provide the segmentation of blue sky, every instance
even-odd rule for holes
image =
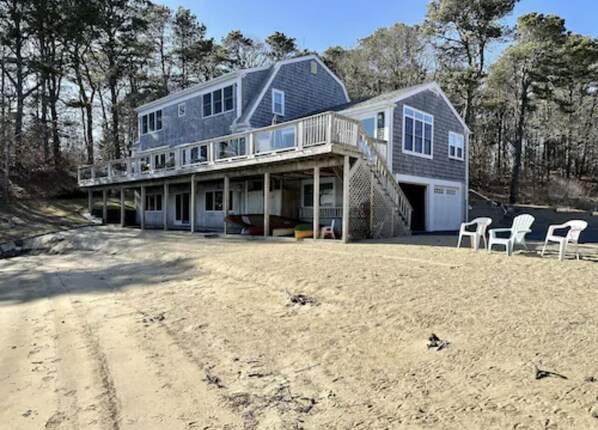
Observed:
[[[219,40],[231,30],[238,29],[245,34],[263,39],[276,30],[296,38],[300,47],[321,52],[333,45],[352,47],[358,39],[369,35],[377,28],[399,22],[410,24],[416,24],[423,21],[428,1],[423,0],[262,0],[155,0],[174,9],[181,6],[191,9],[208,28],[208,35]],[[596,21],[598,14],[598,0],[521,0],[509,20],[513,24],[519,15],[534,11],[549,14],[555,14],[565,18],[569,30],[586,35],[598,36],[598,28]]]

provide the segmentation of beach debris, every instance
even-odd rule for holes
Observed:
[[[287,291],[290,297],[289,299],[290,303],[289,302],[288,306],[293,306],[291,305],[297,304],[301,306],[309,305],[313,306],[317,306],[319,305],[319,301],[316,297],[312,297],[302,294],[292,294]]]
[[[537,365],[533,362],[534,372],[534,376],[536,380],[539,380],[548,377],[555,377],[563,379],[568,379],[567,377],[561,374],[554,372],[539,369]]]
[[[584,382],[589,383],[598,382],[598,379],[596,377],[592,376],[587,376],[584,378]]]
[[[210,365],[205,368],[205,375],[206,375],[204,379],[208,384],[209,385],[214,385],[219,388],[225,388],[225,387],[220,378],[212,373],[212,369],[214,369],[215,365]]]
[[[142,321],[144,323],[149,323],[160,322],[164,320],[165,318],[164,312],[163,312],[151,317],[143,318]]]
[[[439,338],[436,334],[432,333],[428,339],[427,347],[430,348],[436,348],[436,351],[439,351],[447,347],[450,343],[448,340],[444,340]]]

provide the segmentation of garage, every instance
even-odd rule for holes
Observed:
[[[433,210],[431,214],[431,231],[447,231],[458,230],[462,219],[462,201],[461,188],[449,186],[433,185],[432,201]]]
[[[413,208],[411,228],[411,232],[428,232],[457,231],[464,218],[464,212],[465,204],[462,183],[430,178],[401,175],[397,175],[397,179],[405,195]]]

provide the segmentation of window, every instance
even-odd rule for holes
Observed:
[[[218,211],[223,211],[223,191],[207,191],[205,194],[205,211],[209,212]]]
[[[376,121],[375,117],[370,117],[361,120],[361,123],[365,130],[368,135],[368,136],[376,138]]]
[[[186,104],[184,103],[180,103],[178,106],[178,117],[182,117],[186,115]]]
[[[320,182],[320,207],[332,207],[335,205],[334,182]],[[304,184],[303,201],[303,207],[313,207],[313,184]]]
[[[317,74],[318,70],[318,65],[316,61],[312,60],[310,64],[310,72],[315,75]]]
[[[449,158],[457,159],[460,160],[464,160],[464,136],[460,134],[452,132],[449,132]]]
[[[234,109],[234,86],[231,85],[203,95],[203,117],[207,117],[231,111]]]
[[[363,117],[360,121],[366,132],[369,137],[385,140],[385,112],[382,111],[367,117]]]
[[[405,105],[404,110],[403,150],[404,152],[428,158],[432,158],[433,130],[433,116],[409,107]]]
[[[284,116],[285,114],[285,93],[282,91],[273,88],[272,93],[272,112],[277,115]]]
[[[160,194],[147,194],[146,197],[145,210],[148,211],[161,211],[162,209],[162,195]]]
[[[153,132],[162,130],[162,110],[158,110],[142,116],[141,117],[141,135]]]

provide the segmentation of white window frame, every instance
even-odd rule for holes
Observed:
[[[146,202],[144,202],[145,206],[145,212],[162,212],[164,206],[163,195],[160,193],[150,193],[146,194]],[[161,203],[161,209],[155,209],[156,205],[157,207],[157,199],[159,196]],[[149,201],[153,201],[152,205],[147,204]],[[154,209],[151,209],[150,210],[150,206],[154,206]]]
[[[184,102],[178,104],[177,108],[178,118],[186,116],[186,103]]]
[[[450,131],[449,132],[448,153],[448,157],[455,160],[464,161],[465,159],[465,136],[462,134]],[[461,143],[462,157],[458,157],[457,154],[457,150],[459,146],[452,145],[453,138],[454,138],[457,137],[461,139]],[[451,154],[451,147],[455,147],[455,154],[453,157]]]
[[[139,135],[141,136],[150,134],[158,132],[163,130],[163,110],[158,108],[157,110],[150,112],[140,116],[139,121]],[[153,115],[154,121],[154,129],[150,128],[151,123],[150,122],[150,115]],[[146,118],[147,127],[147,131],[143,133],[143,126],[144,118]],[[160,128],[157,128],[158,122],[158,111],[160,114]]]
[[[235,110],[235,84],[231,84],[200,94],[201,106],[201,112],[202,118],[209,118],[225,114],[231,112]],[[232,106],[230,110],[225,110],[225,105],[224,90],[230,87],[232,88]],[[211,99],[211,111],[210,115],[205,115],[204,108],[204,96],[210,93]],[[215,101],[214,103],[215,98],[214,95],[219,92],[221,93],[222,112],[214,113]]]
[[[272,89],[272,113],[276,115],[283,116],[285,116],[285,92],[281,90],[276,89]],[[281,95],[281,112],[277,112],[276,109],[276,104],[275,100],[277,95]]]
[[[320,197],[320,208],[331,208],[337,207],[338,203],[336,193],[337,191],[336,186],[336,182],[334,178],[321,178],[320,183],[320,195],[322,185],[327,184],[332,184],[332,190],[333,204],[330,206],[326,205],[322,205],[321,200],[321,194]],[[304,206],[305,200],[305,188],[310,185],[313,187],[314,183],[313,179],[303,181],[301,188],[301,207],[308,208],[313,208],[313,199],[310,206]],[[313,198],[313,192],[312,193]]]
[[[402,132],[402,151],[403,153],[428,159],[433,159],[434,147],[434,115],[420,110],[407,105],[403,105]],[[415,121],[420,121],[423,125],[422,132],[423,130],[422,143],[422,152],[425,147],[425,124],[429,124],[431,126],[430,149],[430,154],[421,153],[414,150],[406,150],[406,133],[405,120],[408,116],[414,120],[414,134],[415,132]],[[427,121],[425,119],[417,119],[415,116],[407,115],[407,109],[409,109],[424,116],[428,116],[431,118],[431,122]],[[415,148],[415,138],[413,144],[413,148]]]

